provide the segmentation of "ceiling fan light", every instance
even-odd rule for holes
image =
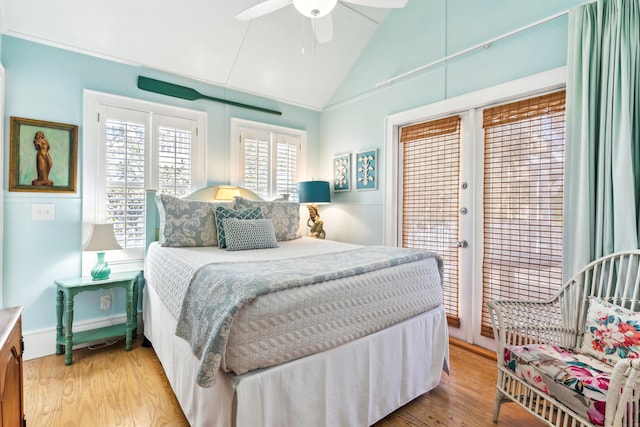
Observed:
[[[312,18],[318,18],[326,15],[330,13],[337,4],[337,0],[293,0],[293,3],[296,9],[303,15]]]

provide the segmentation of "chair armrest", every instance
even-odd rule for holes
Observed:
[[[640,359],[630,359],[626,358],[618,361],[614,367],[610,379],[606,402],[605,427],[620,426],[625,415],[637,413],[638,405],[638,398],[640,391]],[[635,404],[635,411],[628,409],[628,403]]]
[[[508,345],[521,345],[537,343],[569,347],[575,345],[576,336],[579,332],[576,327],[575,321],[567,320],[563,313],[562,299],[556,298],[548,301],[500,300],[492,300],[488,301],[489,312],[497,345],[498,358],[503,358],[504,347]]]

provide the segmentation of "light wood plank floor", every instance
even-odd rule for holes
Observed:
[[[64,366],[64,356],[49,356],[28,361],[24,363],[25,395],[25,409],[27,425],[40,427],[57,426],[71,427],[78,426],[103,427],[126,426],[167,426],[176,427],[188,425],[153,350],[141,347],[140,336],[129,353],[125,351],[123,342],[98,350],[80,349],[73,352],[74,363],[70,366]],[[498,424],[491,423],[496,376],[495,362],[453,344],[450,348],[451,358],[451,376],[444,374],[440,385],[377,423],[376,427],[460,426],[465,427],[498,426],[541,427],[545,425],[512,403],[503,405]]]

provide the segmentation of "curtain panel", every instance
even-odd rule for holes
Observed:
[[[622,250],[639,248],[640,149],[640,0],[600,0],[576,7],[569,12],[566,155],[565,174],[563,280],[567,280],[584,265],[601,256]]]

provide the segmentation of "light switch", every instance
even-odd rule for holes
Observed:
[[[51,221],[55,220],[55,204],[32,204],[31,215],[32,221]]]

